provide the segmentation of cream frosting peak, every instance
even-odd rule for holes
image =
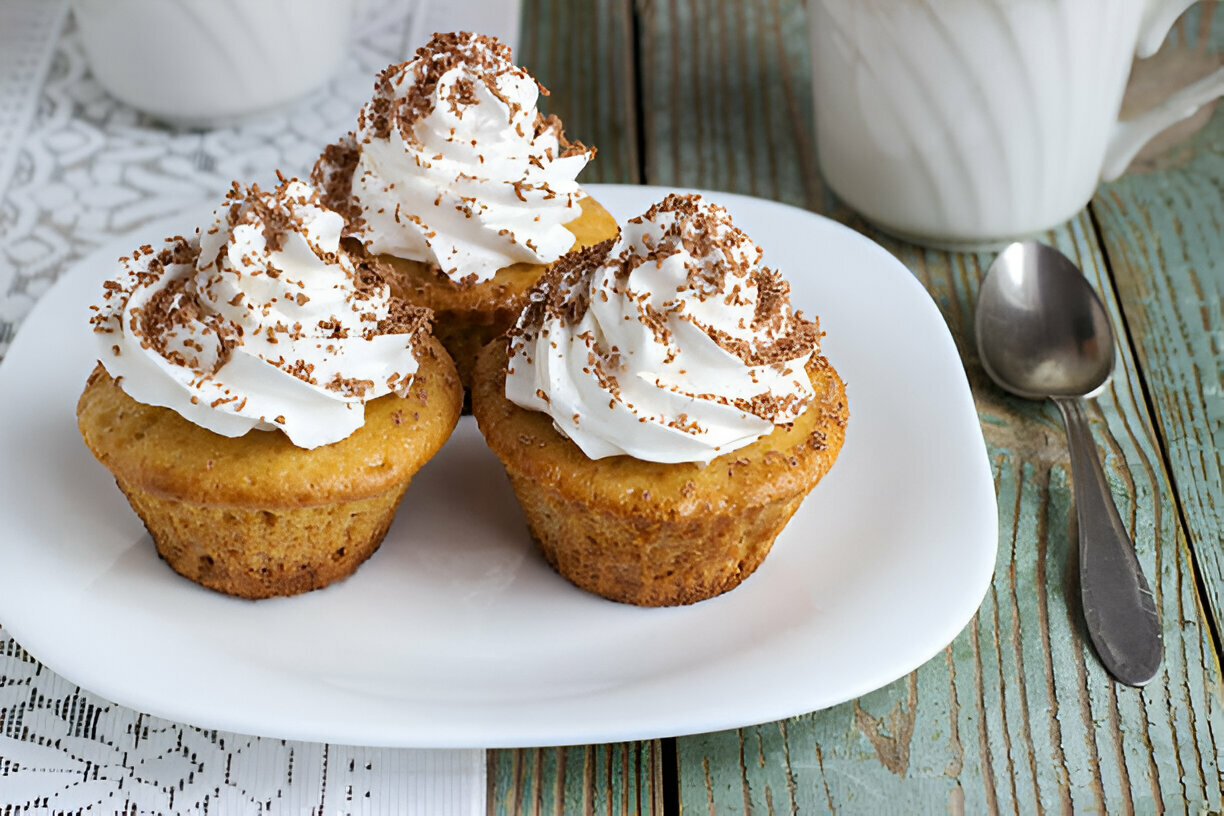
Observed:
[[[672,195],[626,224],[619,238],[567,255],[537,286],[512,335],[505,395],[520,406],[550,414],[556,427],[593,459],[622,454],[657,462],[705,462],[755,441],[778,425],[793,422],[814,398],[805,366],[818,346],[818,325],[791,310],[788,284],[761,263],[761,250],[733,224],[725,210],[696,196]]]
[[[460,33],[436,35],[411,61],[386,68],[377,79],[374,95],[359,114],[357,130],[323,152],[312,177],[325,191],[328,204],[347,216],[350,233],[361,240],[370,252],[421,261],[437,267],[458,283],[472,283],[491,279],[498,269],[518,262],[551,263],[571,248],[575,239],[563,225],[579,216],[582,192],[575,179],[595,151],[566,140],[557,117],[542,115],[535,106],[542,87],[525,71],[512,62],[510,49],[493,38]]]
[[[364,403],[383,394],[406,391],[418,367],[413,344],[428,324],[428,311],[401,304],[377,275],[355,265],[340,246],[343,217],[323,207],[314,189],[294,178],[270,192],[235,185],[209,227],[190,238],[172,237],[159,249],[147,244],[121,260],[121,274],[104,286],[104,299],[92,319],[101,363],[134,400],[171,409],[196,424],[223,436],[239,436],[252,429],[281,429],[298,447],[311,448],[345,438],[364,423]]]

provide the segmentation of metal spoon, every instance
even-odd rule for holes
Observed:
[[[1110,493],[1080,399],[1098,393],[1110,379],[1114,362],[1113,334],[1105,309],[1079,269],[1057,249],[1030,241],[1010,245],[993,261],[979,292],[974,329],[983,367],[999,386],[1023,398],[1055,400],[1068,432],[1079,534],[1079,567],[1083,610],[1089,634],[1103,665],[1121,682],[1137,687],[1154,678],[1162,659],[1161,629],[1153,597]]]

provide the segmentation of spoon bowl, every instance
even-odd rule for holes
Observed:
[[[975,318],[975,333],[982,364],[989,376],[1005,390],[1029,399],[1053,398],[1067,426],[1078,527],[1080,584],[1083,611],[1090,638],[1105,667],[1119,680],[1133,686],[1143,685],[1154,677],[1162,661],[1162,637],[1154,599],[1114,503],[1081,400],[1098,392],[1108,383],[1114,364],[1114,336],[1103,304],[1075,264],[1053,247],[1029,241],[1010,245],[993,262],[980,289]]]
[[[1024,398],[1081,397],[1093,395],[1107,384],[1114,366],[1114,346],[1112,330],[1104,306],[1081,272],[1064,254],[1049,246],[1031,241],[1012,244],[993,263],[979,293],[975,330],[982,363],[990,377],[1004,389]]]

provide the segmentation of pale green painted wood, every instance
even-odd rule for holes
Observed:
[[[810,146],[812,137],[805,17],[800,3],[734,2],[703,0],[637,0],[641,40],[642,104],[647,182],[748,193],[826,212],[833,202],[823,187]]]
[[[561,117],[567,136],[597,148],[597,156],[580,175],[580,182],[635,183],[640,181],[635,93],[632,0],[588,0],[579,4],[566,0],[523,0],[521,23],[521,43],[515,59],[552,93],[541,99],[541,110]]]
[[[1091,206],[1101,226],[1123,309],[1154,405],[1182,511],[1205,585],[1217,632],[1224,631],[1224,250],[1224,129],[1216,121],[1168,154],[1148,163],[1158,170],[1134,172],[1101,189]],[[1224,63],[1224,10],[1211,4],[1192,12],[1174,29],[1172,44],[1191,54],[1204,49]]]
[[[879,235],[836,206],[814,177],[806,67],[803,11],[796,0],[756,0],[746,12],[731,2],[656,2],[638,3],[644,54],[643,100],[648,182],[736,190],[810,206],[849,222],[890,248],[925,284],[943,313],[962,352],[979,407],[1000,496],[999,560],[994,580],[976,620],[940,656],[894,684],[843,706],[784,722],[677,740],[681,806],[694,812],[964,812],[1103,811],[1108,813],[1220,810],[1220,674],[1209,630],[1198,604],[1194,573],[1132,355],[1123,336],[1116,379],[1092,410],[1092,422],[1123,517],[1137,540],[1140,559],[1156,590],[1167,633],[1166,671],[1144,691],[1118,686],[1103,671],[1085,640],[1074,578],[1075,544],[1065,436],[1053,407],[1008,398],[986,381],[971,341],[972,305],[989,256],[923,251]],[[1047,238],[1078,260],[1123,325],[1092,222],[1086,214]],[[734,100],[745,101],[757,148],[748,147],[743,123],[724,119]],[[711,69],[721,55],[741,69],[735,77]],[[735,37],[760,40],[739,58]]]

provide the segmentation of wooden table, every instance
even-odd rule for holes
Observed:
[[[1078,262],[1106,302],[1120,339],[1113,382],[1089,409],[1092,426],[1116,501],[1154,589],[1164,626],[1165,665],[1157,679],[1140,691],[1111,681],[1087,642],[1077,595],[1074,517],[1066,440],[1054,406],[1011,399],[987,381],[972,340],[973,303],[992,255],[933,252],[888,238],[859,219],[823,187],[814,152],[806,16],[800,0],[525,0],[520,61],[554,93],[547,107],[562,116],[569,134],[600,149],[583,180],[700,187],[751,194],[809,208],[858,229],[893,252],[925,285],[942,311],[961,352],[977,403],[1000,502],[996,575],[976,618],[938,657],[887,687],[832,709],[734,731],[645,742],[490,752],[490,811],[498,813],[1023,813],[1081,811],[1132,813],[1220,811],[1224,730],[1219,658],[1224,589],[1224,118],[1206,111],[1147,151],[1121,180],[1101,187],[1088,209],[1045,238]],[[1224,64],[1224,13],[1207,1],[1179,22],[1163,52],[1137,70],[1133,93],[1139,97]]]

